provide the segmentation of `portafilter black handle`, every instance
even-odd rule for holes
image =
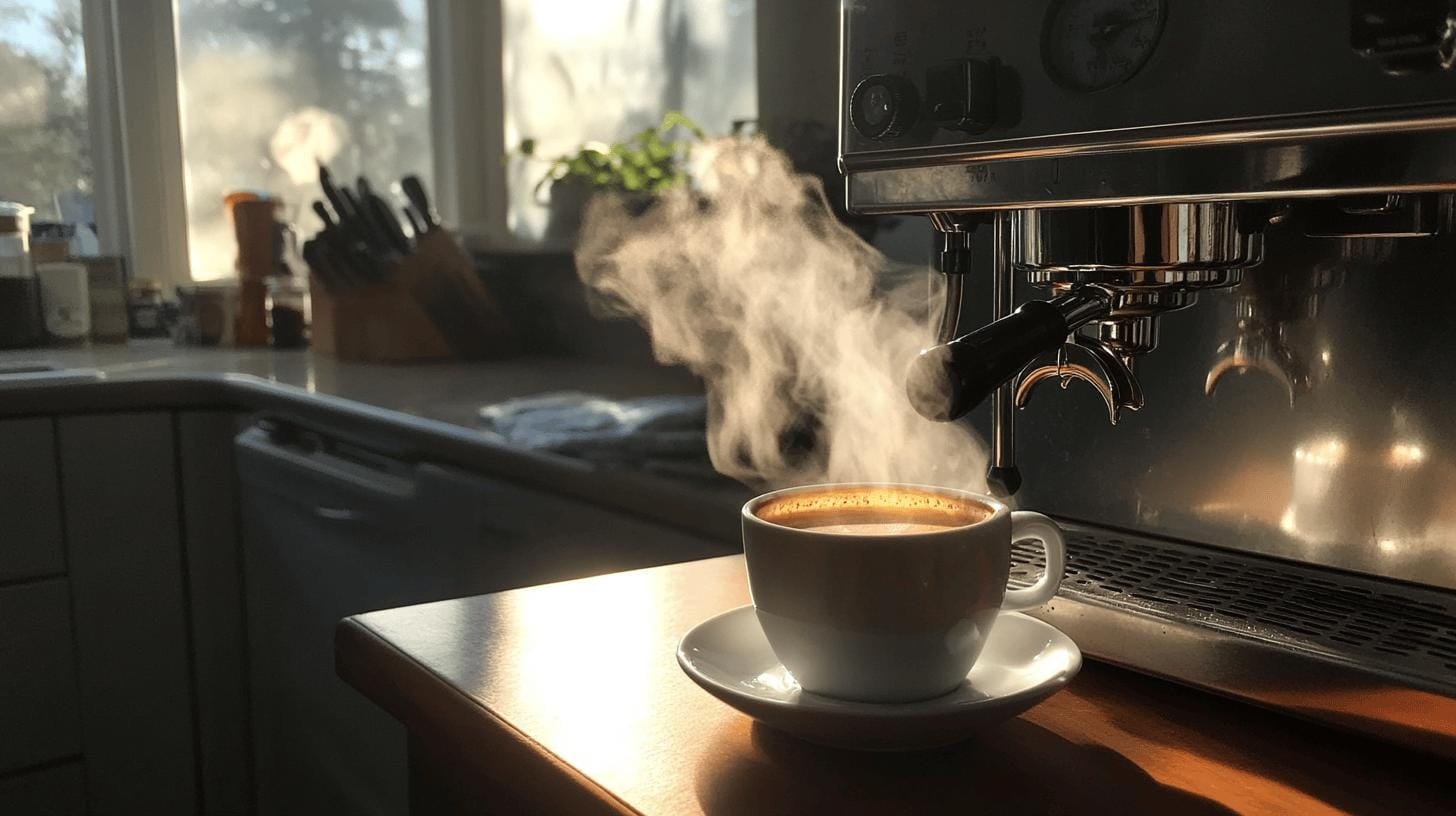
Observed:
[[[1099,292],[1078,290],[1050,300],[1027,302],[1010,315],[947,343],[929,348],[920,353],[910,367],[907,378],[907,394],[914,408],[924,417],[936,421],[952,421],[970,411],[1039,354],[1056,349],[1080,326],[1105,314],[1108,300]]]

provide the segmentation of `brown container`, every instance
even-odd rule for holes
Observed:
[[[235,193],[228,194],[225,201],[234,230],[237,248],[236,267],[241,280],[265,278],[276,271],[280,224],[277,219],[279,204],[278,200],[261,197],[253,193]]]
[[[238,306],[234,331],[234,343],[239,346],[266,346],[269,340],[266,310],[266,278],[277,271],[282,225],[277,219],[279,204],[277,200],[246,192],[234,192],[224,199],[233,225],[237,247],[236,267],[240,284]]]
[[[76,259],[86,265],[88,276],[88,291],[91,315],[91,340],[102,343],[127,343],[129,329],[127,299],[127,282],[124,259],[120,256],[96,256]]]
[[[238,302],[238,307],[233,333],[235,346],[265,346],[269,344],[269,336],[267,322],[267,287],[265,279],[240,276]]]

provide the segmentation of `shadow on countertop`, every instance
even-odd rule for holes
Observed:
[[[1174,814],[1181,816],[1225,816],[1236,812],[1204,797],[1156,782],[1147,772],[1117,752],[1102,746],[1077,744],[1020,718],[1001,724],[974,740],[947,749],[906,753],[868,753],[812,746],[755,723],[725,735],[719,752],[698,767],[697,792],[700,805],[709,816],[752,813],[916,814],[1077,813]]]

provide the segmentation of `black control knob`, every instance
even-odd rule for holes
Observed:
[[[892,74],[881,74],[866,77],[854,89],[849,100],[851,124],[857,132],[867,138],[877,140],[892,139],[905,133],[916,121],[919,113],[919,95],[914,85],[905,77]]]

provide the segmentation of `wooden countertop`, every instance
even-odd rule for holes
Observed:
[[[1177,814],[1456,813],[1456,781],[1449,763],[1093,662],[1062,693],[966,744],[926,753],[868,754],[817,747],[762,727],[700,690],[676,666],[675,647],[682,634],[704,618],[748,602],[742,560],[733,556],[361,615],[341,622],[336,639],[340,676],[407,725],[414,739],[472,790],[482,812],[694,814],[901,813],[1137,813]]]

